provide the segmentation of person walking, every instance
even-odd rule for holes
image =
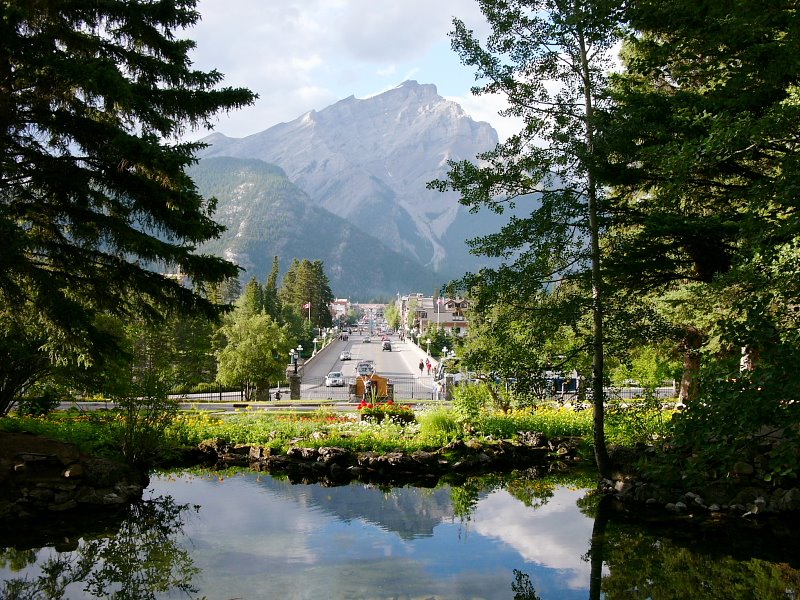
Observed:
[[[420,359],[418,367],[420,372],[420,376],[424,375],[423,374],[423,371],[425,366],[423,361],[424,360]]]
[[[426,361],[425,365],[427,369],[427,374],[430,375],[431,371],[431,364],[429,359],[426,359]]]

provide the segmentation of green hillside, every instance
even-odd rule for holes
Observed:
[[[228,228],[221,238],[203,246],[202,250],[229,258],[245,269],[240,280],[245,281],[252,276],[265,280],[271,268],[273,256],[279,255],[282,269],[286,269],[294,258],[324,261],[334,294],[362,301],[376,297],[394,295],[397,291],[430,290],[443,282],[429,270],[418,263],[391,250],[362,230],[370,228],[370,219],[366,217],[356,225],[310,203],[306,194],[288,180],[281,169],[259,160],[224,157],[205,158],[188,171],[204,196],[217,198],[218,202],[214,218]]]

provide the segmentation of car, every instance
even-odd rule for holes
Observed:
[[[342,373],[337,371],[335,371],[327,374],[325,378],[325,387],[343,387],[345,384],[345,379]]]
[[[363,343],[371,343],[371,338],[368,336],[364,338]]]
[[[351,360],[352,356],[350,352],[348,351],[344,351],[340,353],[339,359],[340,361],[344,361]]]
[[[382,344],[382,351],[392,351],[391,342],[387,340],[384,340]]]

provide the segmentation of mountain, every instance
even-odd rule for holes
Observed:
[[[271,270],[273,256],[280,256],[282,273],[287,270],[293,258],[323,261],[334,294],[364,301],[376,297],[393,295],[397,292],[410,289],[432,290],[442,283],[438,277],[415,261],[388,248],[353,224],[312,203],[307,195],[289,180],[280,168],[256,159],[215,157],[203,159],[187,170],[204,197],[214,197],[218,200],[214,219],[228,228],[219,239],[204,244],[200,250],[228,258],[246,270],[242,277],[243,283],[254,275],[263,283]]]
[[[312,203],[333,213],[377,239],[384,245],[434,270],[442,281],[461,276],[465,271],[478,269],[489,261],[468,255],[466,239],[498,230],[505,217],[488,213],[475,216],[458,204],[458,195],[451,193],[444,194],[426,189],[427,182],[445,177],[448,160],[474,159],[478,153],[494,148],[498,140],[495,130],[487,123],[474,121],[455,103],[439,96],[434,85],[407,81],[396,88],[367,99],[346,98],[322,110],[309,112],[288,123],[283,123],[244,138],[230,138],[217,133],[202,140],[211,145],[201,155],[257,158],[280,167],[291,181],[306,193]]]

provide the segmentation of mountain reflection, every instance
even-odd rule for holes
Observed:
[[[406,540],[432,536],[434,527],[443,521],[453,517],[453,508],[448,488],[431,489],[409,488],[385,488],[364,484],[357,484],[335,487],[324,487],[314,484],[307,485],[291,483],[287,480],[266,477],[259,479],[259,485],[280,497],[306,506],[313,507],[342,521],[362,520],[373,524]]]
[[[735,598],[784,599],[800,597],[800,536],[787,520],[774,532],[751,523],[743,527],[699,523],[635,521],[614,509],[610,500],[589,492],[591,481],[570,476],[541,478],[525,472],[467,477],[436,488],[395,488],[358,484],[335,487],[299,484],[246,470],[221,472],[197,471],[153,476],[148,500],[133,506],[116,520],[107,522],[71,520],[73,528],[32,528],[15,541],[0,531],[0,600],[72,600],[100,598],[119,600],[262,598],[412,598],[513,600],[591,600],[625,598]]]
[[[198,570],[194,567],[190,552],[181,544],[186,515],[191,511],[189,505],[176,503],[171,497],[160,497],[132,505],[119,522],[116,528],[83,536],[79,539],[67,540],[68,549],[46,548],[23,548],[19,545],[0,549],[0,568],[16,573],[25,572],[22,576],[5,578],[0,584],[0,597],[4,600],[65,600],[77,596],[88,598],[105,598],[113,600],[150,600],[174,590],[188,595],[197,592],[191,583]]]

